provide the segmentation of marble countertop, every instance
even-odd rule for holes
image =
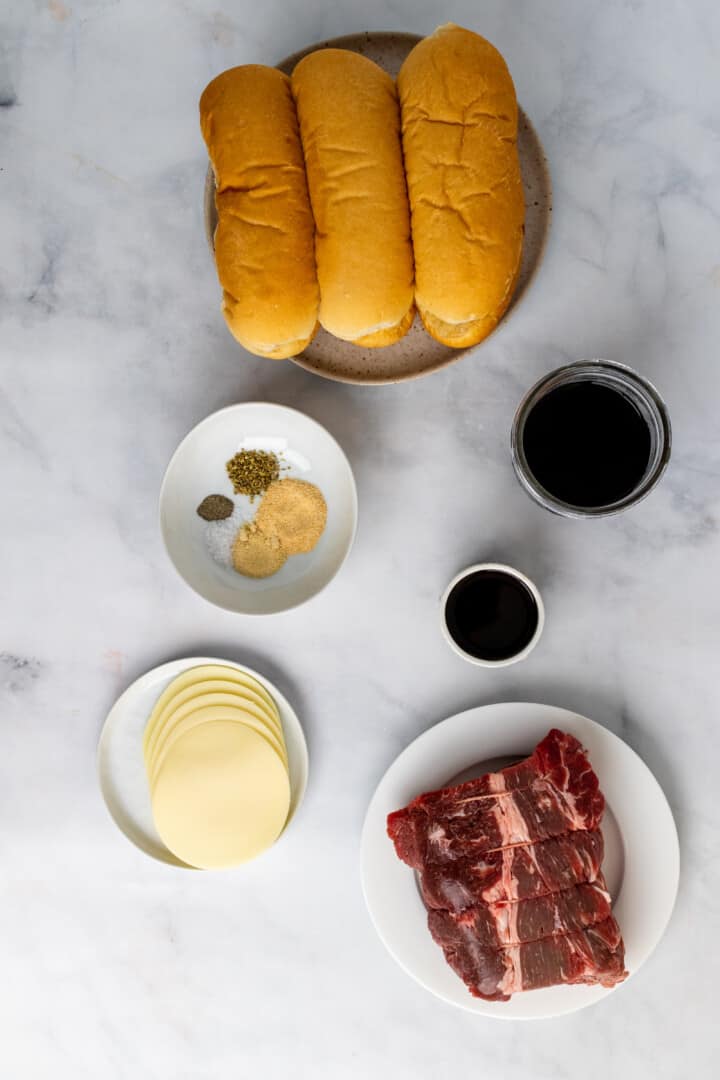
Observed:
[[[456,0],[451,10],[424,0],[350,1],[56,0],[21,5],[4,0],[0,94],[0,460],[3,523],[0,538],[0,818],[2,955],[0,1069],[13,1080],[205,1080],[228,1077],[436,1080],[480,1073],[490,1080],[561,1080],[572,1077],[710,1078],[717,1051],[716,997],[720,826],[717,797],[720,538],[720,126],[720,15],[715,4],[610,0],[596,4]],[[322,381],[292,365],[244,357],[224,328],[201,221],[205,154],[196,122],[198,93],[216,72],[243,61],[273,62],[309,42],[367,27],[428,32],[449,16],[487,35],[507,57],[520,97],[548,152],[555,189],[554,224],[543,270],[517,313],[480,352],[424,380],[388,388],[356,388]],[[666,937],[638,977],[596,1007],[561,1020],[506,1026],[451,1009],[414,984],[391,960],[369,924],[359,886],[358,847],[363,814],[377,781],[397,753],[424,728],[470,705],[503,700],[545,701],[582,712],[622,735],[656,773],[676,813],[684,862],[679,900]],[[147,859],[115,830],[97,792],[94,758],[101,721],[118,693],[143,671],[171,657],[204,653],[239,658],[273,677],[299,709],[311,747],[311,785],[291,842],[236,875],[184,875]],[[246,398],[289,403],[321,421],[340,439],[356,470],[362,516],[356,546],[341,576],[315,601],[283,616],[255,622],[214,609],[185,588],[163,553],[157,521],[157,490],[170,453],[189,428],[217,407]],[[514,480],[508,449],[509,424],[520,395],[538,376],[565,361],[593,355],[628,362],[654,381],[668,401],[674,427],[674,457],[663,483],[642,505],[620,517],[590,524],[556,519],[531,503]],[[439,636],[436,600],[460,567],[486,556],[517,564],[539,583],[548,610],[544,638],[527,662],[494,673],[464,665]]]

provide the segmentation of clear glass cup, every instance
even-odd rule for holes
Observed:
[[[520,483],[534,500],[553,513],[570,518],[597,518],[616,514],[636,504],[650,492],[660,479],[669,461],[671,452],[671,427],[667,409],[660,395],[653,385],[629,367],[612,361],[597,359],[588,361],[579,361],[553,371],[533,386],[521,401],[514,418],[511,435],[511,447],[513,464]],[[633,490],[616,502],[601,506],[585,507],[569,504],[558,498],[544,488],[533,475],[525,456],[523,445],[523,435],[525,423],[533,408],[542,397],[561,386],[582,381],[599,383],[620,393],[635,406],[647,423],[651,442],[649,460],[644,474]]]

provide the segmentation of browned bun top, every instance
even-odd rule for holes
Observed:
[[[214,243],[218,276],[224,292],[223,311],[231,332],[248,350],[261,355],[282,358],[296,354],[310,341],[316,329],[319,298],[314,257],[314,230],[296,114],[288,78],[275,68],[248,64],[222,73],[207,86],[200,99],[201,128],[216,178],[218,222]]]
[[[292,90],[296,101],[312,206],[317,228],[316,257],[320,290],[320,323],[339,338],[352,341],[375,336],[395,340],[402,333],[413,305],[413,269],[408,202],[402,158],[399,109],[395,84],[390,76],[370,60],[346,49],[321,49],[310,54],[298,63],[292,75]]]
[[[503,57],[490,43],[477,34],[451,24],[440,28],[413,48],[398,75],[404,155],[411,209],[416,282],[415,299],[428,331],[440,340],[457,347],[477,343],[494,328],[509,304],[519,270],[523,238],[524,202],[517,148],[518,109],[513,82]]]

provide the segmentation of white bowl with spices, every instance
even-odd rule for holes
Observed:
[[[248,615],[273,614],[296,607],[320,592],[336,575],[350,552],[357,527],[357,494],[352,469],[341,447],[323,426],[297,410],[271,403],[249,402],[226,407],[204,419],[182,441],[169,462],[160,492],[160,523],[166,550],[179,575],[199,596],[224,609]]]

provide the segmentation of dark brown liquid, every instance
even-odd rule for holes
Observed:
[[[527,417],[522,436],[522,445],[527,465],[537,481],[550,495],[567,504],[580,508],[594,509],[611,505],[631,494],[643,479],[650,461],[651,435],[647,423],[633,402],[620,392],[599,382],[584,381],[571,383],[552,390],[539,400]]]
[[[496,570],[480,570],[464,578],[452,589],[446,603],[445,616],[449,632],[460,648],[476,658],[491,661],[507,660],[522,651],[531,641],[538,626],[538,609],[533,595],[522,582],[512,575]]]

